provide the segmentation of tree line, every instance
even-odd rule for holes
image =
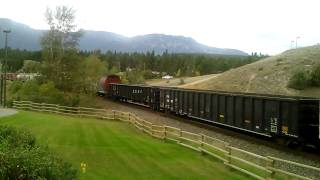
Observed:
[[[104,53],[99,50],[94,51],[78,51],[77,55],[80,59],[84,59],[94,55],[102,61],[104,66],[111,72],[115,73],[128,71],[129,70],[135,69],[146,72],[145,77],[148,80],[148,72],[153,71],[162,72],[162,74],[166,74],[184,76],[190,76],[203,75],[223,72],[230,69],[254,62],[262,58],[266,57],[266,55],[256,54],[256,53],[249,56],[234,56],[222,55],[200,54],[178,54],[165,52],[162,54],[155,54],[154,52],[142,53],[130,53],[111,51]],[[30,60],[38,62],[42,62],[43,60],[42,51],[31,51],[16,49],[9,49],[8,60],[8,68],[9,72],[16,72],[23,69],[26,60]],[[0,57],[4,57],[4,49],[0,49]]]

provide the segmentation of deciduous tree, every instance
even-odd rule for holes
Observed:
[[[44,63],[42,75],[45,76],[45,79],[53,81],[56,86],[60,89],[65,91],[69,91],[73,89],[74,82],[76,77],[78,73],[78,66],[80,59],[77,53],[77,46],[80,38],[82,34],[80,30],[76,30],[75,17],[75,11],[71,8],[64,6],[59,6],[54,10],[47,8],[45,15],[46,20],[50,28],[50,30],[45,33],[41,39],[41,43],[42,47],[43,57],[45,61]]]

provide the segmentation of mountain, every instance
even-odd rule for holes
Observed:
[[[0,32],[1,30],[0,37],[0,48],[3,48],[5,40],[3,39],[5,38],[4,33],[1,32],[6,29],[10,29],[11,31],[10,35],[9,36],[9,46],[13,48],[25,49],[30,50],[39,50],[40,48],[39,38],[40,38],[44,31],[40,30],[36,30],[29,27],[29,26],[6,19],[0,18]]]
[[[171,53],[206,53],[210,54],[233,55],[241,55],[245,56],[249,54],[242,51],[234,49],[227,49],[211,47],[198,43],[193,39],[188,37],[159,34],[152,34],[137,36],[130,38],[111,32],[100,31],[84,30],[84,34],[79,43],[80,50],[94,50],[99,49],[104,52],[109,50],[113,51],[130,52],[142,52],[155,51],[155,53],[164,53],[166,50]],[[0,30],[11,29],[11,31],[9,38],[9,47],[30,50],[40,50],[40,37],[46,31],[33,29],[26,25],[4,18],[0,18]],[[0,47],[4,47],[4,34],[1,32],[0,39]]]
[[[293,74],[299,71],[310,71],[315,67],[320,64],[320,45],[315,45],[286,51],[281,54],[263,59],[256,62],[239,67],[214,76],[216,77],[205,79],[199,83],[187,84],[183,88],[188,88],[212,90],[217,90],[239,92],[244,92],[269,94],[301,96],[314,97],[320,97],[320,87],[310,87],[303,90],[296,90],[287,87],[289,80]]]

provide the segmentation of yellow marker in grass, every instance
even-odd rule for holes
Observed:
[[[86,167],[87,167],[86,163],[82,162],[81,163],[80,165],[82,173],[85,173],[86,171]]]

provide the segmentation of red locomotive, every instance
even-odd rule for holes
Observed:
[[[105,76],[100,79],[99,84],[99,88],[97,94],[97,95],[101,96],[105,96],[108,92],[109,91],[110,83],[121,83],[121,80],[119,76],[117,75],[107,75],[109,76]]]

